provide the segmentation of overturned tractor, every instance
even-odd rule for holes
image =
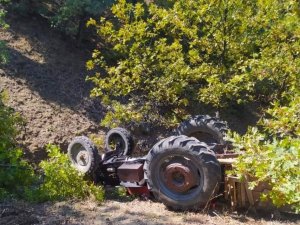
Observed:
[[[132,135],[125,129],[121,128],[114,128],[107,133],[105,141],[105,145],[106,153],[100,156],[94,144],[86,137],[77,137],[69,144],[68,151],[69,156],[72,163],[78,171],[89,175],[94,180],[105,185],[121,185],[128,189],[128,193],[152,195],[158,200],[162,202],[168,207],[175,210],[195,210],[204,206],[218,194],[228,191],[225,176],[225,170],[229,168],[226,159],[237,156],[228,150],[228,144],[224,139],[224,135],[228,129],[226,123],[216,118],[205,115],[201,115],[190,119],[181,123],[177,129],[175,135],[166,138],[156,143],[144,157],[130,157],[134,147]]]

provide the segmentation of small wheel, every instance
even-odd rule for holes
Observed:
[[[216,151],[217,149],[216,145],[224,145],[227,143],[225,142],[224,137],[228,129],[227,123],[216,118],[208,116],[209,115],[198,115],[188,120],[184,121],[180,124],[176,130],[176,135],[184,135],[197,138],[199,141],[204,142],[213,150]]]
[[[112,151],[117,151],[115,152],[119,155],[130,155],[132,152],[134,147],[134,143],[133,138],[130,132],[127,130],[123,128],[112,128],[107,134],[105,140],[105,148],[107,152]]]
[[[205,143],[201,142],[194,138],[183,136],[172,136],[161,141],[152,148],[148,154],[144,165],[145,177],[150,190],[158,200],[160,200],[168,207],[175,210],[196,210],[205,205],[218,190],[219,184],[221,180],[221,170],[220,165],[214,154]]]
[[[94,173],[98,166],[99,162],[99,157],[98,152],[96,148],[90,139],[84,136],[78,136],[80,137],[75,137],[71,142],[68,147],[68,155],[70,160],[75,168],[79,171],[85,174],[89,174],[90,175]]]

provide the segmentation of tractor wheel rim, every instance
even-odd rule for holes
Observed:
[[[79,152],[76,158],[77,163],[81,166],[86,166],[88,163],[89,157],[86,151],[82,151],[80,152]]]
[[[188,191],[197,184],[197,182],[195,176],[190,168],[180,163],[170,163],[166,168],[164,172],[164,177],[166,186],[172,191],[174,192],[183,193]]]

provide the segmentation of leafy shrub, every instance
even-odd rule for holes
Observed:
[[[267,112],[270,118],[267,117],[262,120],[260,124],[264,127],[266,132],[270,135],[281,137],[300,137],[300,122],[299,124],[300,116],[300,89],[296,89],[296,93],[290,97],[290,102],[286,105],[281,104],[277,100],[273,105],[273,107],[267,110]]]
[[[22,159],[23,154],[21,149],[17,147],[16,143],[15,138],[18,133],[17,126],[22,123],[20,116],[14,112],[11,108],[5,106],[2,99],[2,95],[0,95],[0,184],[0,199],[12,196],[15,197],[24,197],[25,195],[26,189],[30,189],[35,179],[34,173],[32,168],[27,162]]]
[[[47,145],[47,148],[49,159],[45,160],[40,163],[40,167],[42,168],[44,173],[43,182],[37,191],[32,197],[33,200],[41,201],[46,200],[51,200],[76,199],[83,199],[87,197],[91,197],[98,201],[102,201],[104,198],[104,191],[101,186],[96,186],[92,183],[85,180],[83,174],[80,174],[76,169],[72,167],[70,162],[66,154],[62,154],[58,146],[52,145]]]
[[[300,3],[296,0],[282,1],[254,1],[232,0],[224,1],[194,0],[188,1],[182,0],[156,1],[147,5],[142,1],[135,4],[125,0],[119,0],[112,8],[113,18],[101,18],[98,22],[92,19],[87,24],[96,26],[98,35],[106,42],[106,47],[94,50],[92,57],[87,63],[87,69],[96,71],[95,75],[89,78],[96,86],[90,94],[101,97],[103,103],[110,106],[110,110],[102,124],[109,127],[117,124],[135,121],[149,120],[160,124],[171,125],[177,122],[178,118],[186,116],[189,108],[201,104],[207,104],[218,108],[227,107],[231,104],[242,104],[250,101],[271,102],[277,98],[284,98],[294,84],[299,85],[298,79],[300,58],[299,26],[300,20],[298,7]]]
[[[91,134],[89,137],[95,145],[100,152],[105,150],[103,148],[105,145],[105,135]]]
[[[75,35],[79,36],[82,30],[87,19],[92,16],[98,16],[102,14],[105,10],[113,4],[114,0],[75,0],[65,0],[60,3],[57,11],[51,20],[53,26],[64,30],[68,34],[73,36]]]
[[[6,12],[4,8],[4,5],[10,2],[8,1],[10,0],[0,0],[0,27],[5,28],[9,27],[8,26],[5,21],[4,18],[6,14]]]
[[[258,181],[252,182],[252,188],[260,181],[268,182],[272,188],[270,192],[263,195],[262,199],[270,198],[276,207],[288,204],[292,206],[297,212],[300,212],[300,127],[299,123],[300,119],[300,95],[297,94],[287,106],[278,106],[278,103],[268,110],[270,118],[261,120],[260,124],[264,128],[264,132],[259,132],[257,128],[249,129],[248,133],[242,137],[237,134],[233,134],[233,139],[237,147],[243,148],[245,152],[240,156],[235,169],[235,173],[241,177],[247,175],[251,177],[255,177]]]

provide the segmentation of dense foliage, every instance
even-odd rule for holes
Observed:
[[[269,198],[276,206],[280,206],[288,204],[292,206],[296,211],[300,212],[300,122],[300,95],[296,94],[286,106],[281,106],[277,103],[268,110],[269,119],[262,119],[260,123],[264,131],[259,132],[257,128],[249,129],[248,133],[242,137],[237,134],[233,134],[233,139],[236,146],[243,149],[244,151],[236,165],[235,172],[241,177],[247,176],[254,177],[258,180],[252,183],[252,188],[260,181],[268,182],[272,188],[270,192],[261,197],[265,199]]]
[[[89,79],[96,85],[92,92],[92,96],[100,96],[104,104],[112,106],[102,125],[111,126],[130,121],[139,121],[147,119],[169,125],[178,118],[187,114],[187,109],[198,104],[206,104],[216,107],[226,107],[231,104],[241,104],[251,101],[270,102],[277,98],[284,98],[292,86],[299,86],[299,67],[300,59],[299,2],[295,0],[283,1],[258,0],[252,1],[237,0],[215,1],[206,0],[196,1],[192,0],[188,1],[182,0],[157,1],[148,5],[142,2],[133,4],[125,0],[119,0],[112,8],[113,18],[109,19],[101,18],[98,22],[91,19],[87,25],[95,25],[98,33],[106,43],[106,48],[96,49],[91,60],[86,63],[89,70],[97,69],[97,73]]]

